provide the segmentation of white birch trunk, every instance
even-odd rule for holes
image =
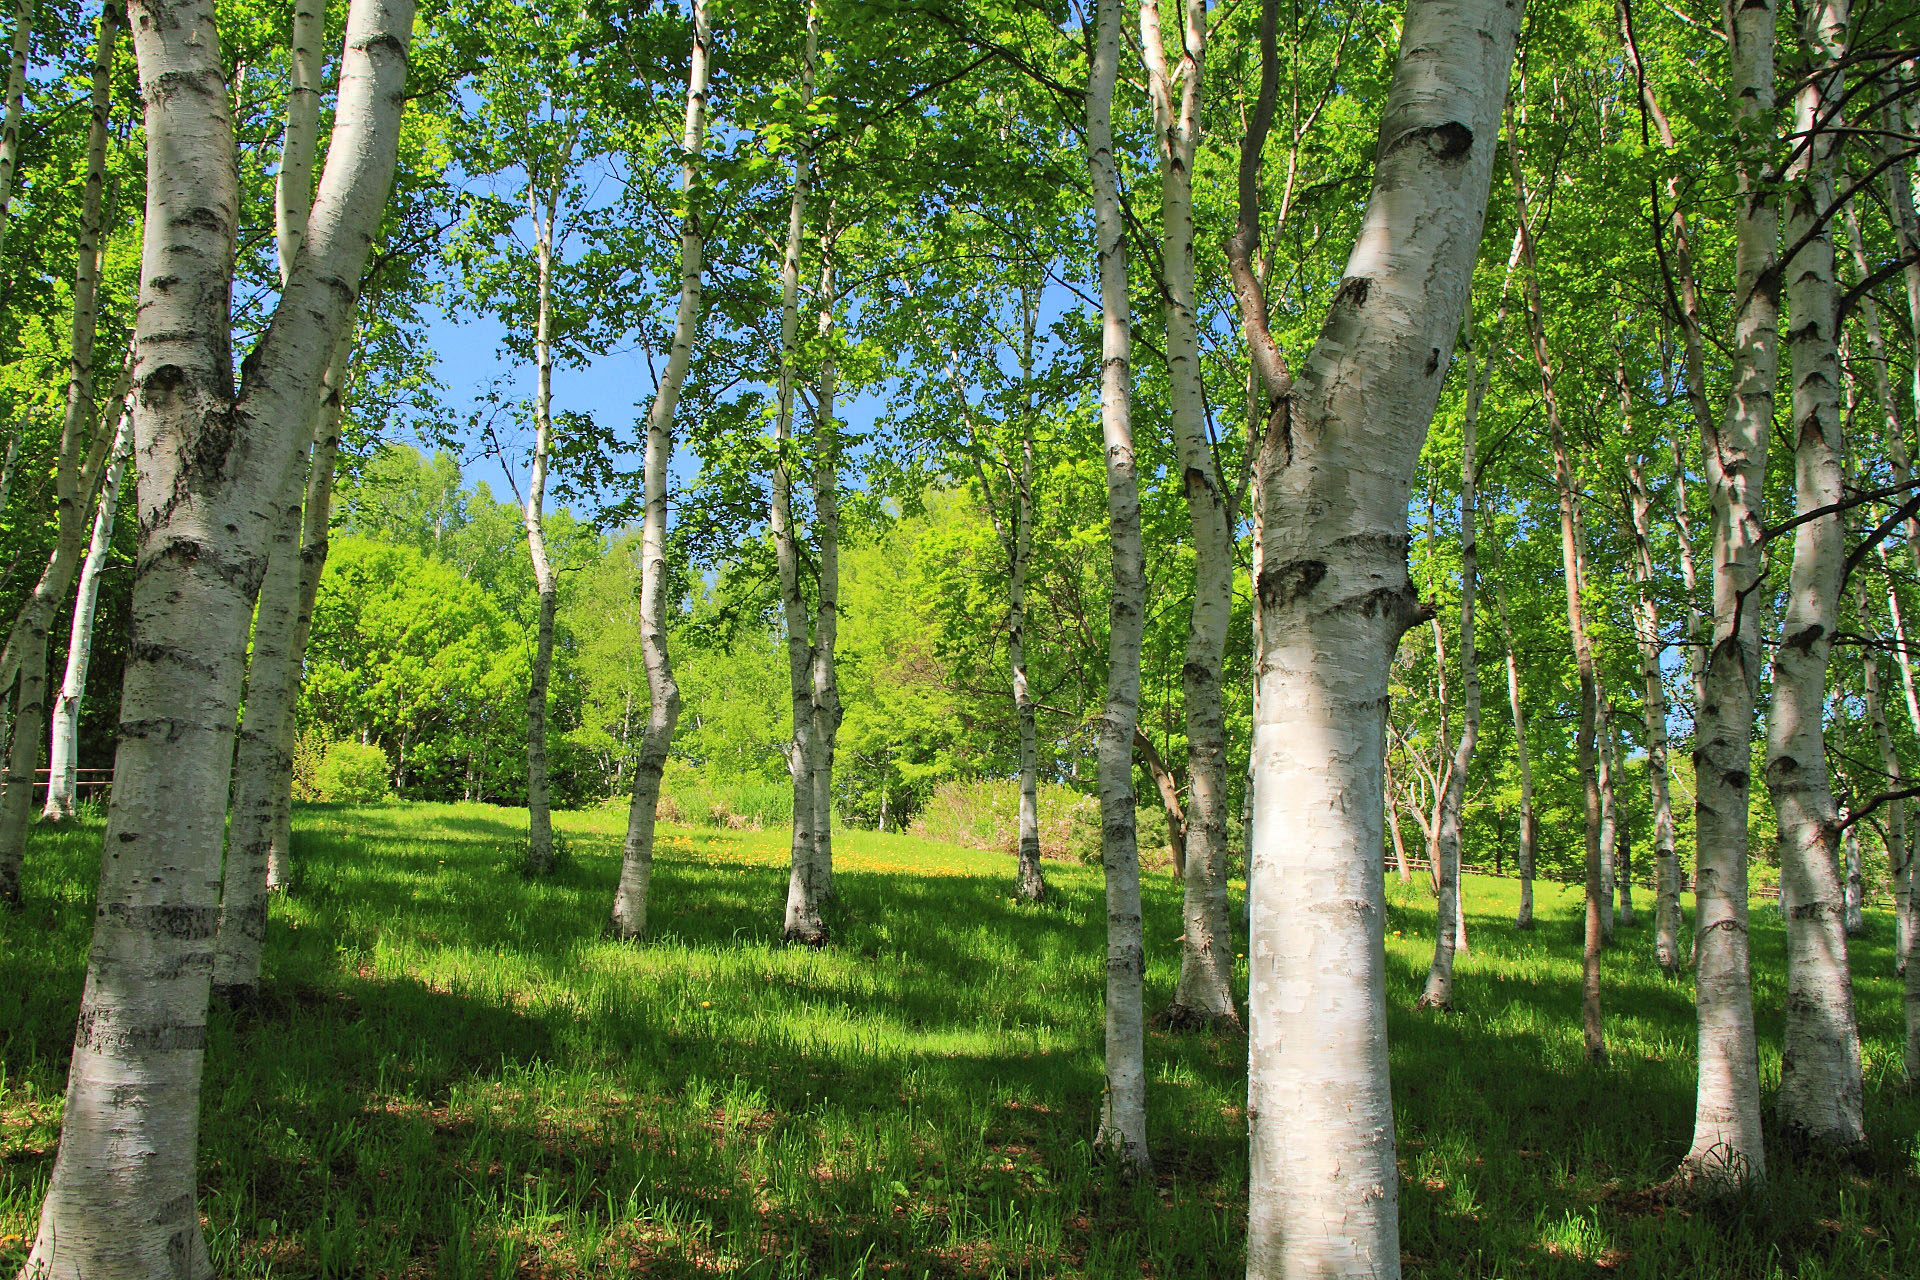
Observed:
[[[9,70],[7,79],[4,118],[0,123],[0,247],[4,247],[18,158],[27,64],[30,52],[35,4],[34,0],[15,0],[13,8],[14,25],[11,37]]]
[[[830,345],[834,333],[835,281],[833,258],[833,214],[829,201],[826,230],[821,241],[820,309],[817,320],[819,336],[827,343],[818,377],[813,466],[816,547],[819,571],[810,681],[815,733],[811,777],[814,797],[816,881],[827,900],[833,897],[832,819],[833,815],[832,780],[837,733],[842,717],[835,664],[839,582],[838,432],[834,409],[837,395],[837,363]]]
[[[1205,0],[1175,0],[1181,23],[1179,60],[1169,66],[1158,0],[1140,0],[1141,38],[1158,140],[1163,212],[1164,307],[1174,443],[1180,462],[1195,558],[1195,582],[1182,680],[1189,755],[1183,851],[1182,971],[1166,1019],[1172,1025],[1241,1025],[1233,988],[1234,952],[1227,889],[1227,763],[1224,703],[1221,683],[1232,600],[1233,551],[1226,496],[1208,435],[1200,362],[1192,180],[1200,133],[1207,20]]]
[[[1859,827],[1855,824],[1847,827],[1843,837],[1845,872],[1845,928],[1848,937],[1860,936],[1865,930],[1864,912],[1865,882]]]
[[[110,416],[100,429],[113,432],[112,452],[100,490],[88,550],[80,570],[63,681],[54,706],[49,756],[49,787],[43,818],[55,822],[74,815],[77,801],[78,730],[90,664],[100,579],[110,553],[126,465],[132,449],[131,421],[123,395],[110,405]]]
[[[1765,779],[1778,818],[1783,900],[1787,899],[1787,982],[1779,1117],[1791,1141],[1828,1154],[1864,1146],[1862,1069],[1847,955],[1845,883],[1841,880],[1838,815],[1829,780],[1823,725],[1829,667],[1848,535],[1838,512],[1797,525],[1781,644],[1775,654]],[[1805,245],[1785,267],[1793,386],[1796,507],[1803,514],[1839,503],[1844,493],[1841,386],[1836,325],[1838,296],[1831,222],[1820,221],[1833,199],[1836,135],[1823,125],[1839,91],[1848,19],[1848,0],[1818,0],[1803,18],[1803,41],[1817,65],[1796,96],[1795,135],[1805,139],[1788,171],[1787,241]]]
[[[244,705],[237,740],[226,859],[216,941],[212,996],[216,1003],[235,1009],[252,1004],[258,998],[267,922],[267,867],[274,836],[282,824],[279,805],[291,806],[291,789],[278,786],[282,775],[291,776],[292,734],[286,731],[299,685],[300,657],[293,649],[300,598],[302,507],[312,458],[310,445],[302,453],[280,496],[271,532],[267,568],[256,607]],[[293,17],[289,91],[276,196],[277,250],[283,289],[305,242],[312,201],[311,177],[317,145],[324,7],[315,0],[297,0]],[[308,421],[316,420],[320,409],[317,397]]]
[[[9,638],[6,650],[18,662],[18,682],[4,787],[0,789],[0,905],[20,901],[20,876],[42,746],[49,740],[47,641],[60,605],[82,560],[94,490],[116,431],[100,421],[94,398],[95,349],[103,224],[104,175],[114,59],[119,35],[119,10],[110,4],[102,9],[91,84],[90,119],[73,292],[65,408],[55,467],[56,534],[53,551]]]
[[[391,185],[413,12],[406,0],[357,0],[350,11],[333,141],[302,258],[234,398],[229,299],[238,200],[235,149],[212,2],[170,4],[163,15],[137,0],[130,13],[146,111],[149,165],[134,410],[141,536],[132,607],[136,638],[127,662],[118,752],[96,916],[56,1160],[26,1274],[39,1280],[203,1280],[212,1272],[195,1203],[197,1128],[224,822],[247,629],[261,575],[271,507],[297,452],[298,432],[349,308]]]
[[[1369,208],[1326,323],[1296,382],[1288,382],[1261,313],[1250,327],[1271,415],[1261,449],[1267,556],[1260,580],[1266,641],[1259,681],[1251,884],[1249,1101],[1251,1150],[1248,1274],[1251,1280],[1398,1280],[1398,1188],[1386,1040],[1381,788],[1389,666],[1402,633],[1421,616],[1406,566],[1406,508],[1419,454],[1463,317],[1484,214],[1521,6],[1498,0],[1436,0],[1410,6],[1380,129]],[[1231,253],[1244,322],[1253,320],[1241,246],[1256,237],[1258,152],[1276,88],[1275,0],[1263,5],[1261,97],[1241,160],[1240,221]]]
[[[1092,188],[1101,306],[1102,351],[1101,406],[1112,573],[1106,702],[1097,749],[1107,913],[1104,1063],[1106,1080],[1095,1144],[1128,1169],[1144,1172],[1150,1167],[1145,1115],[1146,1069],[1144,1059],[1144,939],[1140,892],[1132,751],[1138,718],[1140,656],[1145,622],[1144,557],[1131,415],[1130,308],[1126,235],[1112,131],[1112,107],[1122,41],[1121,0],[1098,0],[1087,104],[1087,143]]]
[[[667,469],[672,451],[672,429],[677,400],[689,367],[700,316],[705,235],[695,193],[706,129],[706,105],[712,42],[705,0],[693,0],[688,88],[682,150],[681,288],[672,348],[647,419],[641,559],[641,646],[649,683],[649,713],[634,766],[627,832],[610,925],[615,937],[640,939],[646,932],[655,829],[661,781],[681,707],[681,695],[673,673],[667,641]]]
[[[771,486],[770,529],[775,548],[787,648],[793,733],[788,754],[793,790],[791,865],[783,935],[786,941],[822,946],[828,938],[823,912],[827,889],[820,876],[816,853],[818,818],[812,766],[817,757],[808,612],[801,582],[796,530],[792,510],[793,417],[798,369],[798,287],[804,237],[808,178],[812,167],[812,144],[804,139],[795,154],[787,239],[782,269],[781,342],[778,377]],[[819,16],[817,5],[809,3],[802,57],[799,111],[804,115],[812,100],[817,61]]]
[[[557,606],[557,580],[546,543],[544,524],[544,497],[553,432],[552,409],[552,266],[559,179],[557,175],[542,207],[534,200],[536,269],[537,275],[535,441],[523,514],[523,524],[536,587],[537,609],[535,644],[527,700],[527,735],[529,838],[526,865],[529,874],[540,877],[552,873],[556,859],[552,832],[547,742],[548,700]],[[563,159],[557,172],[565,173],[569,162]]]
[[[1694,1134],[1676,1180],[1718,1190],[1764,1179],[1757,1041],[1753,1018],[1747,907],[1748,824],[1752,731],[1761,658],[1758,609],[1742,606],[1760,579],[1767,442],[1774,413],[1781,267],[1775,258],[1778,226],[1773,190],[1764,173],[1767,151],[1756,144],[1738,153],[1732,385],[1721,417],[1704,425],[1702,451],[1711,504],[1712,636],[1706,659],[1694,755],[1696,779],[1696,998],[1699,1066]],[[1729,14],[1734,118],[1741,130],[1769,133],[1774,102],[1775,7],[1771,0],[1749,0]]]
[[[1023,325],[1022,376],[1029,388],[1027,412],[1022,416],[1019,465],[1013,486],[1012,523],[1009,551],[1009,659],[1019,736],[1019,813],[1016,893],[1023,901],[1044,902],[1048,891],[1042,874],[1038,811],[1038,754],[1036,710],[1030,687],[1026,652],[1027,588],[1032,556],[1034,461],[1034,418],[1039,408],[1033,391],[1034,347],[1038,300],[1031,289],[1023,291]]]

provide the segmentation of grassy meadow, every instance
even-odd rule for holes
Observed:
[[[1010,898],[1011,857],[865,831],[837,835],[837,943],[823,952],[779,947],[786,832],[663,828],[648,946],[603,938],[624,824],[620,811],[557,815],[571,855],[554,879],[534,884],[517,872],[525,812],[475,805],[302,808],[295,817],[301,884],[273,906],[264,1007],[244,1018],[215,1015],[205,1073],[201,1206],[222,1277],[514,1277],[1205,1277],[1241,1275],[1245,1192],[1244,1042],[1150,1031],[1152,1180],[1116,1181],[1091,1152],[1100,1070],[1103,905],[1099,868],[1049,863],[1056,904],[1030,908]],[[1920,1275],[1920,1103],[1901,1087],[1901,1015],[1887,912],[1874,913],[1855,953],[1872,1154],[1852,1167],[1799,1166],[1776,1154],[1767,1190],[1726,1208],[1675,1206],[1648,1194],[1685,1148],[1692,1116],[1692,989],[1658,973],[1648,925],[1625,931],[1606,959],[1609,1064],[1581,1061],[1575,887],[1541,884],[1539,930],[1513,932],[1514,881],[1471,879],[1457,1013],[1414,1011],[1431,946],[1432,906],[1424,885],[1390,882],[1390,993],[1406,1271],[1415,1278],[1595,1277],[1883,1280]],[[54,1159],[66,1063],[87,949],[100,826],[35,833],[22,912],[0,918],[0,1276],[18,1269]],[[1756,974],[1767,1088],[1777,1087],[1783,944],[1776,912],[1755,904]],[[1146,882],[1149,1007],[1165,1004],[1177,975],[1178,883],[1161,871]]]

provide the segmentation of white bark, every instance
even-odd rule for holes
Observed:
[[[1205,0],[1175,0],[1182,18],[1178,59],[1169,65],[1158,0],[1140,0],[1141,39],[1158,142],[1162,197],[1164,310],[1174,443],[1181,466],[1195,560],[1195,579],[1182,681],[1189,754],[1183,849],[1182,971],[1167,1016],[1171,1024],[1240,1024],[1233,980],[1234,953],[1227,889],[1227,757],[1222,675],[1232,603],[1233,550],[1226,495],[1208,434],[1200,360],[1192,182],[1201,126],[1202,90],[1207,24]]]
[[[1048,895],[1042,872],[1038,811],[1038,783],[1036,710],[1030,687],[1026,651],[1027,587],[1031,564],[1034,514],[1034,418],[1038,411],[1037,394],[1033,389],[1035,332],[1037,323],[1038,298],[1036,290],[1024,289],[1022,302],[1023,320],[1022,377],[1029,389],[1027,411],[1022,415],[1019,462],[1013,485],[1009,555],[1009,661],[1019,733],[1019,814],[1016,894],[1025,901],[1042,902]]]
[[[1387,1059],[1381,789],[1389,665],[1401,635],[1420,615],[1405,563],[1409,490],[1464,312],[1483,223],[1505,89],[1519,27],[1520,5],[1499,0],[1435,0],[1410,6],[1380,129],[1372,191],[1360,233],[1324,327],[1296,382],[1287,382],[1274,345],[1256,341],[1271,416],[1261,453],[1267,555],[1258,586],[1264,602],[1251,871],[1248,1276],[1254,1280],[1394,1280],[1399,1276],[1398,1183]],[[1273,100],[1275,0],[1263,8],[1261,100],[1241,158],[1240,242],[1257,207],[1257,145]],[[1233,264],[1244,322],[1250,318],[1241,262]]]
[[[551,818],[547,740],[548,702],[558,590],[557,578],[547,547],[544,524],[544,499],[553,433],[552,404],[552,276],[557,204],[564,175],[570,167],[571,139],[567,156],[562,157],[543,202],[529,186],[529,203],[534,216],[537,299],[535,344],[536,384],[534,407],[536,436],[523,512],[523,524],[535,580],[537,607],[535,645],[527,701],[527,736],[529,839],[526,867],[530,874],[543,877],[554,870],[555,856]]]
[[[1677,1178],[1716,1190],[1764,1178],[1757,1043],[1753,1019],[1747,907],[1747,860],[1752,728],[1761,663],[1758,609],[1746,606],[1761,572],[1765,468],[1777,379],[1780,264],[1775,260],[1778,219],[1759,136],[1770,132],[1774,95],[1775,7],[1771,0],[1748,0],[1729,14],[1735,123],[1757,139],[1737,153],[1736,240],[1732,381],[1722,417],[1704,424],[1702,450],[1711,505],[1712,625],[1696,731],[1696,1002],[1699,1030],[1699,1066],[1694,1134]]]
[[[815,732],[810,770],[814,798],[816,878],[823,894],[833,898],[832,820],[833,816],[832,779],[837,733],[842,717],[835,661],[837,638],[839,579],[838,435],[835,408],[837,392],[837,361],[830,348],[835,326],[834,230],[831,201],[827,208],[827,227],[822,237],[818,334],[827,345],[817,380],[813,470],[816,551],[819,575],[810,679]]]
[[[812,152],[811,140],[804,138],[795,153],[787,239],[782,268],[781,341],[776,402],[770,529],[775,548],[788,659],[792,723],[788,760],[794,790],[790,874],[783,935],[786,940],[817,946],[828,941],[823,912],[827,890],[817,857],[819,820],[813,774],[817,754],[808,612],[802,584],[792,503],[793,419],[798,370],[798,290]],[[804,115],[813,98],[818,48],[819,14],[817,4],[809,3],[802,55],[799,110]]]
[[[266,932],[269,851],[283,820],[279,806],[291,806],[291,789],[280,785],[282,776],[291,777],[292,721],[302,666],[293,645],[300,599],[302,511],[312,451],[307,445],[278,497],[270,537],[267,568],[256,606],[243,712],[237,739],[226,859],[216,939],[212,997],[220,1005],[236,1008],[251,1004],[258,996]],[[311,177],[317,145],[324,7],[315,0],[297,0],[293,17],[290,78],[280,169],[276,182],[276,234],[281,283],[284,289],[305,242],[312,200]],[[307,417],[316,420],[321,408],[317,397]]]
[[[333,140],[302,259],[234,397],[229,302],[238,189],[234,142],[211,0],[172,4],[162,13],[137,0],[130,16],[140,69],[149,161],[134,413],[141,533],[117,762],[95,924],[56,1161],[25,1275],[43,1280],[204,1280],[212,1272],[194,1200],[199,1097],[226,802],[248,624],[262,571],[271,508],[297,453],[298,433],[351,304],[391,184],[413,10],[407,0],[357,0],[350,11]]]
[[[1778,819],[1783,899],[1787,901],[1787,986],[1779,1115],[1791,1141],[1830,1154],[1864,1146],[1862,1067],[1847,955],[1845,885],[1841,878],[1838,815],[1828,776],[1823,718],[1848,533],[1838,512],[1797,525],[1781,644],[1775,653],[1765,779]],[[1841,386],[1836,330],[1838,295],[1831,223],[1819,221],[1833,200],[1836,136],[1822,118],[1837,105],[1848,20],[1848,0],[1818,0],[1805,14],[1802,38],[1816,65],[1796,96],[1795,131],[1804,141],[1788,171],[1787,241],[1805,245],[1785,267],[1792,369],[1796,507],[1803,514],[1838,503],[1844,492]]]
[[[13,8],[14,25],[11,37],[10,58],[3,122],[0,122],[0,247],[4,246],[17,167],[27,65],[30,52],[35,4],[34,0],[15,0]]]
[[[43,818],[54,822],[74,815],[77,799],[78,729],[90,664],[99,587],[111,548],[126,464],[132,449],[131,421],[123,395],[111,403],[109,418],[100,429],[113,432],[113,445],[95,513],[88,551],[79,573],[63,681],[54,706],[49,756],[49,787]]]
[[[1102,352],[1101,406],[1112,572],[1106,703],[1099,736],[1098,767],[1107,917],[1106,962],[1105,1085],[1096,1144],[1127,1168],[1142,1171],[1150,1167],[1145,1118],[1146,1069],[1144,1059],[1144,957],[1132,751],[1138,717],[1140,657],[1145,617],[1145,584],[1138,487],[1131,421],[1130,311],[1127,246],[1111,120],[1122,38],[1121,0],[1098,0],[1087,104],[1087,142],[1093,198],[1101,306]]]
[[[695,193],[706,129],[706,108],[712,41],[705,0],[693,0],[688,88],[682,146],[681,288],[672,346],[647,419],[641,559],[641,646],[649,683],[649,714],[635,761],[626,840],[610,925],[616,937],[633,940],[645,936],[660,783],[681,708],[681,695],[673,673],[667,641],[667,469],[672,450],[672,430],[677,401],[689,367],[700,316],[705,237]]]
[[[59,607],[82,560],[93,494],[115,432],[99,420],[95,402],[95,341],[98,315],[105,164],[114,59],[119,35],[119,10],[110,5],[102,9],[91,84],[90,119],[72,301],[65,407],[55,466],[56,531],[54,548],[8,639],[6,668],[17,662],[18,682],[4,788],[0,790],[0,904],[19,902],[21,869],[42,745],[48,741],[48,638]]]

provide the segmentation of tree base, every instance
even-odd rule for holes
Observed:
[[[787,928],[782,935],[782,945],[801,945],[817,949],[827,947],[829,940],[828,933],[824,925],[808,927],[798,926]]]
[[[1244,1036],[1245,1031],[1237,1011],[1221,1011],[1198,1008],[1176,1002],[1168,1006],[1150,1019],[1150,1025],[1157,1030],[1163,1030],[1176,1034],[1205,1033]]]

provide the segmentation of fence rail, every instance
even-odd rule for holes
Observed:
[[[114,770],[110,768],[75,769],[75,799],[104,798],[110,791]],[[42,803],[50,785],[51,770],[43,767],[36,771],[36,791]]]
[[[1496,878],[1519,879],[1518,872],[1462,863],[1462,873]],[[1864,903],[1870,905],[1881,902],[1891,903],[1895,901],[1891,890],[1869,885],[1864,896]],[[1781,894],[1777,885],[1750,886],[1749,897],[1776,902]],[[1405,864],[1409,872],[1416,870],[1431,871],[1431,862],[1428,858],[1408,856]],[[1566,885],[1579,885],[1582,880],[1566,877],[1536,874],[1535,880]],[[1657,892],[1657,885],[1636,876],[1631,882],[1636,889],[1643,889],[1650,893]],[[1389,854],[1388,869],[1397,869],[1399,864]],[[1689,883],[1682,886],[1682,892],[1693,892],[1693,886]]]

